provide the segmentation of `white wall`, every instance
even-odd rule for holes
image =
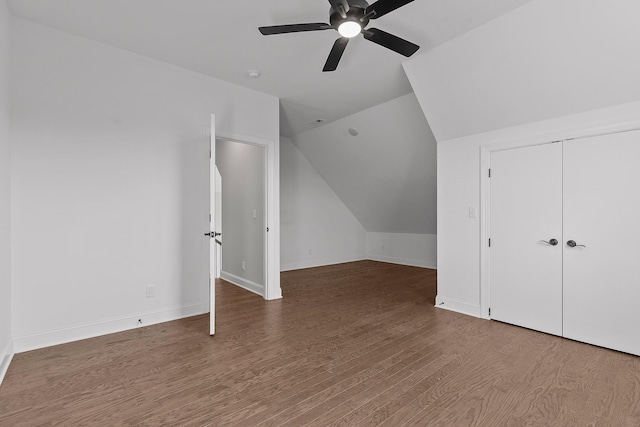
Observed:
[[[280,164],[281,182],[281,267],[283,271],[365,259],[365,230],[349,210],[288,137],[281,140],[281,160]]]
[[[588,130],[592,132],[604,132],[638,116],[637,103],[602,109],[598,108],[640,99],[640,58],[635,53],[640,31],[636,18],[640,12],[640,3],[628,0],[605,3],[574,0],[536,0],[450,42],[405,63],[405,69],[438,142],[438,305],[478,316],[486,316],[489,303],[481,285],[481,252],[489,235],[482,229],[481,178],[487,171],[481,168],[481,148],[497,144],[520,145],[572,137]],[[469,218],[469,207],[479,207],[480,218]]]
[[[222,178],[222,268],[221,277],[264,296],[265,273],[264,252],[265,232],[265,152],[264,147],[218,139],[216,143],[216,162]],[[245,269],[241,268],[244,261]]]
[[[10,153],[9,132],[10,110],[9,76],[10,52],[10,15],[5,0],[0,0],[0,384],[8,366],[10,356],[12,352],[11,325],[11,256],[10,252],[11,244],[10,219]]]
[[[489,165],[481,154],[481,150],[522,146],[593,135],[604,134],[615,131],[640,128],[640,101],[534,123],[439,143],[438,254],[438,295],[436,301],[438,306],[473,315],[487,317],[490,304],[486,290],[487,283],[486,270],[481,261],[481,257],[487,246],[487,240],[490,236],[489,226],[483,212],[487,210],[488,200],[480,198],[488,196],[488,190],[481,191],[482,186],[490,185],[480,177],[487,173]],[[480,218],[468,218],[468,206],[479,206]]]
[[[278,100],[274,97],[254,92],[196,73],[18,19],[13,19],[12,166],[13,335],[19,351],[136,326],[138,317],[146,324],[208,311],[206,243],[203,233],[208,231],[207,183],[208,171],[208,145],[203,135],[209,127],[211,112],[216,114],[217,134],[244,135],[273,143],[270,152],[278,161]],[[146,285],[156,285],[156,298],[145,298]],[[278,186],[277,175],[271,180]]]
[[[366,238],[366,253],[368,259],[392,263],[435,269],[437,268],[437,236],[433,234],[386,233],[368,232]]]
[[[438,141],[461,137],[634,101],[640,98],[640,57],[637,53],[637,42],[640,38],[640,29],[637,18],[640,14],[640,2],[635,0],[595,1],[573,0],[535,0],[464,35],[413,58],[403,65]]]

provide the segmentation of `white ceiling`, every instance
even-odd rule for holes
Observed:
[[[281,101],[281,134],[292,135],[316,127],[315,119],[321,118],[330,122],[411,92],[411,87],[401,67],[404,57],[359,37],[351,41],[337,70],[329,74],[321,71],[337,33],[331,30],[325,31],[263,36],[258,32],[257,27],[279,24],[328,21],[329,4],[327,0],[26,0],[8,0],[12,13],[16,16],[82,36],[279,97]],[[422,47],[417,54],[433,48],[532,0],[417,0],[369,24],[418,44]],[[245,72],[250,69],[260,70],[262,76],[258,79],[250,79]]]

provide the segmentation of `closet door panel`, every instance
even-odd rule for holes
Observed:
[[[562,230],[562,144],[547,144],[536,146],[495,152],[491,154],[491,213],[490,284],[491,318],[497,320],[557,335],[562,335]],[[556,239],[559,243],[554,245],[551,239]]]
[[[640,134],[636,131],[569,141],[564,142],[564,204],[562,249],[564,258],[563,281],[563,335],[568,338],[622,351],[640,355]],[[575,241],[576,247],[568,246],[567,241]]]

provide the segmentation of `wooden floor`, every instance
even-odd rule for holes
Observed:
[[[220,425],[265,426],[329,426],[408,425],[431,426],[640,426],[640,358],[494,322],[477,319],[434,308],[435,271],[368,261],[282,273],[283,300],[266,302],[259,297],[224,282],[217,283],[218,320],[216,337],[208,337],[208,316],[200,316],[16,355],[0,390],[0,426],[81,425],[216,426]]]

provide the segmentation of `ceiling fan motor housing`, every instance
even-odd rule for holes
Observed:
[[[349,0],[349,11],[346,12],[346,18],[343,18],[341,12],[332,7],[330,10],[330,24],[336,31],[341,24],[346,21],[354,21],[360,24],[361,28],[365,28],[369,21],[369,18],[365,18],[365,11],[369,4],[364,0]]]
[[[360,7],[364,9],[366,9],[369,5],[369,3],[365,0],[348,0],[348,3],[350,7]]]

